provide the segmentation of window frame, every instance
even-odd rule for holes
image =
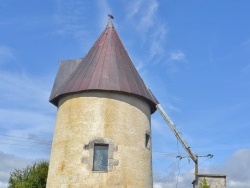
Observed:
[[[92,171],[95,172],[104,172],[108,171],[109,167],[108,169],[109,164],[108,166],[109,162],[109,148],[110,148],[109,144],[97,143],[94,144],[93,153],[93,167]],[[105,169],[96,168],[98,167],[95,165],[98,158],[96,158],[96,147],[101,147],[99,146],[107,147],[106,154],[105,152],[106,157],[105,155],[106,159],[105,164]]]
[[[87,166],[84,167],[90,171],[91,171],[94,173],[106,173],[110,171],[113,171],[119,164],[119,160],[113,158],[113,154],[118,151],[118,146],[116,145],[115,144],[113,140],[109,138],[105,138],[100,137],[96,138],[95,138],[87,143],[83,144],[83,155],[81,159],[81,162]],[[94,146],[97,145],[108,145],[108,161],[107,170],[105,171],[95,171],[93,167],[94,161]]]

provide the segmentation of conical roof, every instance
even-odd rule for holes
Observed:
[[[133,64],[113,25],[112,21],[110,19],[105,29],[86,55],[83,59],[67,61],[70,70],[64,71],[67,67],[65,63],[61,63],[50,97],[50,102],[57,106],[58,102],[61,97],[69,94],[82,92],[92,90],[97,90],[113,92],[121,92],[142,98],[148,102],[151,108],[151,113],[153,113],[156,109],[157,100],[153,96],[144,83]],[[66,76],[65,72],[68,73]],[[56,82],[60,81],[60,83]]]

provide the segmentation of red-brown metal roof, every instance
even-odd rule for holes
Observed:
[[[60,98],[62,96],[73,93],[77,93],[89,90],[97,90],[118,92],[122,92],[140,97],[145,99],[149,104],[151,108],[151,113],[153,113],[156,109],[157,100],[154,98],[145,85],[142,79],[138,73],[131,60],[115,29],[110,19],[107,26],[98,39],[84,58],[70,75],[69,74],[63,84],[60,84],[60,88],[58,88],[58,85],[55,81],[50,98],[50,102],[57,106]],[[60,71],[59,70],[56,80],[61,80],[60,75]],[[74,63],[74,60],[70,61]],[[56,89],[53,88],[57,87]]]

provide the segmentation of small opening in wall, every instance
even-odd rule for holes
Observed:
[[[151,137],[149,133],[146,133],[145,138],[145,147],[148,149],[150,149],[151,145]]]
[[[95,144],[94,147],[94,152],[93,167],[93,171],[107,171],[108,169],[108,153],[109,145],[107,144]]]

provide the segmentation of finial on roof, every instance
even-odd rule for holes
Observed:
[[[108,17],[111,19],[114,19],[113,15],[109,14],[108,13]]]
[[[112,19],[114,19],[113,15],[109,14],[108,13],[109,21],[108,19],[108,23],[106,27],[107,28],[114,28],[112,21]]]

